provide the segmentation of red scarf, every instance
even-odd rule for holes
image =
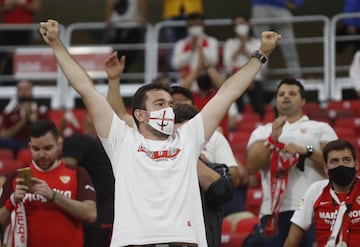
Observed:
[[[283,143],[274,141],[270,135],[265,142],[265,145],[272,151],[271,168],[270,172],[271,204],[271,211],[272,213],[269,218],[267,224],[265,228],[265,235],[270,237],[277,234],[277,229],[280,207],[284,197],[288,183],[288,172],[290,168],[294,165],[298,163],[300,156],[299,154],[292,155],[283,151],[285,144]]]

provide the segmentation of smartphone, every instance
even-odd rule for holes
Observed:
[[[17,170],[17,174],[19,177],[24,179],[24,180],[23,184],[27,186],[29,188],[28,191],[31,191],[34,184],[34,183],[31,178],[33,177],[32,171],[30,167],[24,167],[26,168],[21,168]]]

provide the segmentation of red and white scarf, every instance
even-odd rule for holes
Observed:
[[[14,246],[19,247],[26,247],[27,245],[27,225],[25,208],[23,202],[16,204],[14,200],[14,196],[13,193],[10,197],[11,202],[14,207],[14,209],[11,213],[11,221],[7,227],[5,231],[4,238],[4,247],[10,247]]]
[[[351,206],[354,201],[355,196],[357,193],[357,187],[354,189],[353,187],[351,190],[345,201],[340,201],[335,191],[331,188],[330,189],[330,194],[334,201],[338,206],[336,217],[333,221],[330,229],[331,233],[327,243],[326,243],[325,247],[346,247],[347,245],[347,236],[343,237],[343,227],[345,223],[349,219],[346,219],[346,213],[349,213]],[[354,182],[353,186],[357,186],[354,184],[358,181]],[[337,241],[338,239],[338,243],[336,243]]]
[[[274,141],[272,137],[270,136],[266,139],[265,144],[272,152],[271,166],[270,173],[271,205],[271,214],[265,227],[264,232],[266,236],[273,236],[277,234],[277,229],[279,213],[281,205],[285,195],[287,184],[288,186],[288,172],[291,167],[299,162],[300,156],[297,152],[295,155],[293,155],[283,151],[285,144],[280,142]]]

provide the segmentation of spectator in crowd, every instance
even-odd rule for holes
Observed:
[[[107,28],[105,39],[105,43],[119,44],[123,44],[142,43],[142,30],[141,26],[145,25],[147,22],[147,0],[106,0],[105,13],[105,21]],[[132,65],[136,61],[137,51],[132,49],[115,49],[120,51],[118,55],[126,55],[128,66]],[[121,23],[125,24],[130,23],[134,23],[140,26],[127,28],[118,27],[115,25]]]
[[[180,81],[180,85],[185,88],[192,89],[195,106],[199,109],[202,109],[209,100],[214,96],[225,80],[225,78],[214,66],[209,63],[203,47],[199,45],[196,54],[198,58],[197,63],[193,70],[184,78]],[[229,132],[228,121],[228,114],[226,114],[220,123],[220,129],[226,138]]]
[[[303,4],[303,0],[295,0],[291,1],[285,0],[251,0],[252,5],[251,14],[252,19],[265,18],[272,18],[276,19],[283,18],[289,18],[293,16],[291,12]],[[288,41],[291,43],[286,44],[280,46],[287,68],[291,77],[298,78],[301,76],[301,73],[298,55],[295,43],[292,41]],[[256,37],[261,37],[260,35],[263,30],[273,30],[281,34],[283,38],[291,40],[295,39],[292,23],[288,21],[281,23],[273,23],[268,21],[264,23],[254,25],[254,29]]]
[[[187,77],[190,73],[192,71],[196,69],[199,59],[198,51],[201,47],[207,60],[209,66],[216,66],[218,63],[218,42],[216,38],[209,36],[205,34],[204,30],[203,15],[195,13],[187,16],[187,29],[188,35],[187,37],[176,42],[174,48],[174,52],[172,58],[172,65],[175,70],[179,70],[181,73],[181,78]]]
[[[87,172],[81,167],[72,167],[68,166],[62,161],[58,159],[61,149],[61,140],[58,135],[58,131],[55,125],[49,120],[40,120],[33,123],[29,136],[29,147],[33,161],[29,165],[33,175],[31,179],[34,183],[32,188],[24,184],[24,179],[17,176],[16,172],[8,176],[5,182],[0,199],[0,222],[4,227],[10,222],[10,232],[5,241],[14,241],[12,245],[7,242],[9,246],[83,246],[83,233],[82,222],[94,222],[96,219],[96,195],[90,178]],[[10,217],[13,212],[14,218]]]
[[[110,159],[115,177],[115,213],[114,226],[111,245],[140,245],[172,243],[178,246],[207,246],[196,168],[196,163],[200,154],[201,148],[214,132],[231,103],[235,101],[252,81],[262,64],[261,60],[269,55],[275,47],[281,36],[273,32],[264,32],[258,58],[251,58],[244,69],[235,74],[226,81],[218,92],[198,114],[174,132],[174,114],[172,108],[173,103],[170,92],[165,88],[157,84],[148,84],[141,87],[137,90],[133,98],[133,116],[138,130],[128,127],[115,113],[108,102],[94,87],[94,83],[89,76],[71,56],[59,38],[59,29],[57,21],[49,20],[40,24],[40,32],[45,42],[51,47],[58,62],[71,85],[81,96],[92,118],[97,133]]]
[[[285,243],[284,247],[295,247],[299,245],[306,231],[313,222],[315,226],[317,246],[321,247],[326,246],[358,246],[360,239],[360,234],[359,227],[360,223],[358,214],[360,207],[358,202],[360,194],[360,187],[359,180],[356,176],[356,172],[358,168],[358,161],[356,155],[356,151],[353,145],[347,141],[343,140],[335,140],[328,143],[323,150],[324,168],[330,179],[323,180],[313,183],[307,190],[305,194],[302,198],[297,209],[291,219],[291,226],[290,231]]]
[[[360,33],[360,16],[356,18],[347,18],[343,20],[343,24],[337,31],[337,35],[341,36],[342,35],[359,35]],[[352,45],[353,54],[357,53],[355,52],[359,50],[360,50],[360,44],[359,37],[355,39],[350,41],[338,41],[336,44],[336,51],[338,52],[342,52],[348,45]],[[360,12],[360,2],[357,0],[345,0],[344,3],[343,13],[347,14],[348,13],[353,13]]]
[[[34,24],[34,16],[41,11],[42,5],[42,0],[0,0],[0,12],[2,16],[2,24]],[[29,45],[31,41],[32,30],[25,29],[21,30],[5,30],[1,31],[0,45]],[[12,74],[12,53],[1,53],[0,57],[0,70],[2,74]]]
[[[224,45],[224,63],[226,70],[226,72],[230,75],[234,73],[246,64],[246,63],[251,56],[253,51],[259,46],[261,41],[253,36],[252,28],[247,17],[241,16],[235,16],[233,19],[233,24],[235,35],[235,37],[227,40]],[[264,80],[264,72],[267,66],[263,66],[257,75],[254,81],[247,90],[247,94],[249,97],[253,106],[254,111],[259,114],[261,119],[263,119],[265,113],[264,104],[264,99],[263,94],[262,83]],[[236,102],[238,112],[244,112],[244,108],[243,95]]]
[[[67,165],[80,166],[84,168],[89,174],[93,182],[96,191],[97,213],[97,220],[93,223],[85,223],[84,228],[84,238],[85,242],[84,246],[89,247],[108,247],[110,243],[113,219],[114,189],[114,183],[115,183],[109,158],[108,158],[100,141],[97,136],[93,125],[89,115],[87,115],[84,122],[83,130],[83,134],[79,133],[75,133],[64,139],[62,154],[62,159]]]
[[[325,122],[310,120],[307,116],[303,115],[302,110],[305,103],[305,90],[302,84],[297,80],[291,78],[280,81],[276,90],[276,108],[278,116],[273,122],[256,128],[252,133],[248,142],[247,155],[247,165],[250,173],[261,172],[261,178],[263,194],[263,200],[260,211],[260,230],[263,235],[263,246],[282,246],[288,233],[290,226],[290,219],[300,200],[306,189],[314,182],[325,178],[325,174],[322,168],[323,162],[322,151],[326,143],[337,138],[335,131]],[[311,246],[315,239],[313,229],[310,229],[305,235],[301,246]]]
[[[229,172],[229,168],[226,164],[236,165],[230,168],[238,169],[231,150],[228,154],[231,159],[226,160],[226,162],[230,160],[233,163],[223,163],[221,162],[228,158],[223,152],[223,155],[219,155],[220,150],[225,151],[224,142],[219,142],[219,137],[222,136],[215,131],[202,153],[197,163],[197,170],[200,186],[202,205],[206,230],[207,243],[208,247],[216,247],[221,245],[221,232],[224,213],[223,204],[231,200],[233,193],[232,177]],[[175,117],[175,127],[177,128],[187,121],[193,118],[199,112],[192,104],[181,104],[174,109]],[[216,162],[210,162],[207,157],[208,157]],[[224,137],[222,141],[226,141]],[[223,160],[216,160],[219,158]]]
[[[203,4],[202,0],[163,0],[163,19],[166,21],[175,21],[186,20],[188,15],[197,13],[204,15]],[[169,27],[165,29],[165,40],[170,43],[174,43],[181,39],[185,38],[187,34],[185,27]],[[166,56],[167,62],[166,60],[167,71],[172,71],[171,60],[173,50],[168,48]]]
[[[354,54],[350,67],[349,74],[352,81],[358,98],[360,98],[360,50]]]
[[[237,188],[240,185],[247,183],[247,174],[243,167],[238,166],[230,146],[225,137],[216,130],[202,151],[201,155],[197,163],[197,169],[201,192],[204,217],[208,246],[220,246],[221,242],[221,229],[224,212],[223,205],[231,199],[233,192],[233,188]],[[107,97],[113,108],[120,113],[119,117],[127,122],[131,128],[134,124],[133,118],[126,111],[123,99],[119,93],[121,75],[125,65],[125,59],[123,56],[119,61],[115,51],[108,59],[105,66],[109,80],[109,88]],[[175,123],[180,125],[194,117],[199,112],[194,106],[194,101],[190,90],[179,86],[171,86],[171,93],[175,116]]]
[[[43,119],[48,118],[48,110],[47,106],[38,105],[33,95],[33,86],[31,82],[26,80],[22,80],[17,83],[16,88],[16,98],[7,106],[2,114],[2,120],[0,130],[0,147],[7,148],[11,148],[14,152],[14,156],[21,149],[27,146],[27,140],[30,128],[32,123],[38,119]]]
[[[239,168],[232,151],[230,145],[224,136],[217,130],[212,136],[202,152],[204,157],[211,162],[228,164],[229,170],[232,177],[233,185],[236,189],[239,185],[243,185],[247,183],[247,173],[241,165]],[[106,62],[105,66],[108,78],[109,78],[109,86],[107,98],[112,107],[120,118],[128,124],[128,126],[133,127],[134,123],[133,117],[127,113],[123,99],[120,92],[120,78],[125,65],[125,57],[117,60],[117,56],[114,52]],[[177,85],[171,87],[171,94],[173,102],[173,107],[176,109],[179,105],[185,104],[194,106],[194,100],[192,96],[192,92],[188,89]],[[185,109],[183,114],[190,112],[194,112],[190,109]]]

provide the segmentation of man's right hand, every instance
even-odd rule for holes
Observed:
[[[283,126],[284,126],[286,120],[286,116],[281,116],[277,118],[276,118],[274,122],[272,124],[272,130],[271,135],[274,141],[278,141],[280,134],[281,136]]]

